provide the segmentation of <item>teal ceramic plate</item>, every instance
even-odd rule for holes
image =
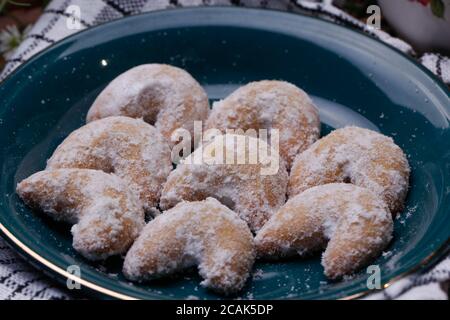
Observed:
[[[93,100],[106,84],[120,73],[136,65],[154,62],[171,64],[187,69],[205,87],[212,99],[222,98],[235,88],[250,81],[264,79],[283,79],[296,84],[311,94],[320,109],[323,135],[336,128],[352,124],[379,131],[394,138],[407,154],[412,168],[411,186],[405,210],[395,222],[395,239],[382,256],[373,263],[380,266],[382,284],[386,286],[410,271],[428,267],[449,250],[445,245],[450,233],[450,131],[449,126],[450,102],[448,89],[422,67],[395,50],[362,34],[314,18],[272,11],[229,8],[200,8],[157,12],[127,18],[100,26],[67,38],[36,56],[6,79],[0,86],[0,144],[1,148],[0,209],[0,229],[6,239],[32,263],[64,283],[68,266],[80,265],[83,287],[103,297],[160,299],[187,298],[216,299],[220,297],[200,287],[199,278],[193,271],[173,279],[141,285],[131,284],[122,277],[120,257],[99,264],[86,261],[72,249],[69,228],[31,211],[16,197],[15,186],[18,181],[41,169],[58,144],[73,130],[83,125],[86,113]],[[323,275],[320,258],[294,259],[279,263],[256,263],[255,273],[239,297],[261,299],[302,298],[340,298],[357,297],[367,292],[367,272],[363,270],[342,282],[329,282]]]

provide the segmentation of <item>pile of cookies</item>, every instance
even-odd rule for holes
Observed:
[[[318,110],[306,93],[292,84],[281,81],[258,81],[243,86],[221,101],[215,103],[210,112],[208,97],[196,80],[184,70],[166,65],[150,64],[135,67],[117,77],[99,95],[89,110],[86,125],[74,131],[60,144],[48,161],[46,169],[35,174],[17,184],[17,192],[25,203],[48,214],[55,219],[72,224],[73,247],[87,259],[97,260],[116,255],[125,255],[123,274],[132,281],[144,281],[166,276],[197,265],[204,286],[224,294],[236,293],[244,286],[256,259],[276,259],[296,255],[307,255],[324,250],[322,261],[327,278],[335,279],[353,273],[381,254],[393,236],[393,216],[401,211],[407,194],[410,169],[403,151],[388,137],[376,132],[356,127],[341,128],[320,139],[320,122]],[[222,139],[221,151],[245,159],[254,158],[258,161],[241,163],[215,162],[219,149],[212,149],[212,142],[199,145],[173,169],[172,154],[175,144],[173,133],[180,128],[194,135],[194,121],[204,121],[204,129],[217,129],[217,138]],[[277,146],[259,136],[230,133],[229,129],[246,131],[264,129],[273,135],[278,134]],[[261,174],[261,170],[270,162],[277,162],[277,170],[269,174]],[[234,142],[243,138],[244,148],[237,150]],[[261,156],[262,148],[270,151]],[[146,224],[146,216],[153,218]]]

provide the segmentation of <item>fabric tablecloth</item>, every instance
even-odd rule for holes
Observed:
[[[29,32],[20,46],[8,60],[5,68],[0,76],[0,81],[34,54],[65,37],[86,28],[137,13],[176,7],[210,5],[230,5],[248,7],[259,7],[305,13],[316,16],[343,25],[360,30],[391,45],[408,54],[416,55],[410,45],[400,39],[392,37],[385,32],[371,27],[352,17],[331,4],[331,0],[316,1],[276,0],[53,0],[44,11],[41,17]],[[0,238],[0,299],[70,299],[74,297],[71,291],[58,284],[39,271],[31,267],[6,245],[5,241]],[[372,294],[368,299],[447,299],[447,288],[450,278],[450,257],[447,257],[428,272],[423,274],[413,274],[397,282],[385,290]],[[423,64],[442,79],[445,83],[450,84],[450,58],[437,54],[427,53],[418,58]],[[80,29],[67,28],[67,19],[77,19]],[[77,16],[73,6],[79,6],[81,15]]]

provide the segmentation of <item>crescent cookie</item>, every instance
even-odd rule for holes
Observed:
[[[163,277],[193,266],[198,266],[198,270],[203,280],[200,284],[217,292],[228,294],[236,292],[242,289],[248,277],[254,261],[255,254],[252,234],[245,223],[235,213],[212,198],[198,202],[183,202],[165,212],[149,222],[129,251],[126,256],[123,269],[124,275],[129,279],[135,281],[143,281]]]
[[[318,110],[306,93],[294,85],[288,82],[263,80],[265,81],[253,82],[241,87],[235,91],[224,100],[214,103],[213,108],[206,122],[206,129],[217,128],[223,132],[227,129],[241,129],[245,131],[249,129],[257,130],[262,129],[279,129],[279,138],[280,154],[290,167],[295,156],[304,150],[319,138],[320,130],[320,123]]]
[[[368,189],[381,196],[393,214],[402,210],[408,189],[410,168],[406,157],[401,148],[397,146],[391,138],[370,130],[357,127],[345,127],[334,131],[315,143],[305,151],[296,157],[291,171],[288,190],[289,198],[314,186],[336,182],[348,182]]]
[[[47,169],[70,168],[78,168],[95,169],[113,173],[122,178],[140,195],[145,210],[149,212],[157,205],[162,187],[172,168],[170,147],[160,133],[152,126],[139,119],[119,116],[106,118],[88,124],[72,132],[58,147],[47,163]]]
[[[392,217],[386,205],[377,195],[366,189],[350,184],[337,183],[323,185],[311,188],[292,198],[266,223],[256,236],[255,241],[258,256],[265,258],[276,258],[298,254],[302,255],[325,249],[322,258],[325,275],[330,278],[335,279],[351,273],[366,265],[374,258],[381,254],[392,238],[393,230],[393,222]]]
[[[203,147],[197,148],[192,154],[185,158],[169,176],[161,194],[160,207],[164,210],[168,209],[182,201],[199,201],[213,196],[234,211],[247,223],[252,231],[259,230],[272,214],[285,203],[285,198],[288,176],[284,163],[277,152],[262,140],[249,136],[226,134],[228,135],[217,136],[215,141]],[[216,162],[216,156],[223,150],[220,161],[226,156],[226,161]],[[236,161],[226,162],[231,159],[241,159],[241,165]],[[196,163],[197,159],[201,159],[201,163]],[[224,143],[217,145],[217,140]],[[254,163],[249,159],[255,159]]]
[[[88,259],[95,260],[103,259],[113,255],[125,253],[139,234],[145,224],[142,203],[123,180],[112,174],[108,174],[101,171],[85,169],[60,169],[40,171],[34,174],[17,185],[17,192],[27,205],[41,210],[57,221],[62,221],[73,224],[71,231],[73,235],[73,247],[81,254]]]
[[[88,122],[111,116],[128,116],[134,118],[142,118],[148,123],[154,125],[157,129],[167,140],[172,146],[171,137],[172,132],[179,128],[187,129],[193,135],[194,121],[206,119],[209,111],[209,102],[206,93],[196,80],[184,70],[169,65],[159,64],[145,64],[133,68],[123,73],[113,80],[98,96],[89,110],[87,116]]]

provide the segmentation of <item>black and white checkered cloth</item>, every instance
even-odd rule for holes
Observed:
[[[330,0],[303,1],[299,0],[53,0],[44,11],[40,18],[30,31],[21,45],[9,59],[3,72],[0,76],[0,80],[4,78],[22,63],[36,53],[63,38],[78,31],[67,28],[67,18],[78,19],[82,29],[126,16],[138,13],[175,7],[210,5],[231,5],[247,7],[258,7],[308,13],[344,25],[361,30],[391,45],[408,54],[414,54],[410,45],[380,30],[373,29],[342,11],[332,5]],[[15,252],[8,248],[5,242],[0,237],[0,299],[69,299],[73,297],[70,291],[60,286],[22,260]],[[450,257],[447,257],[428,273],[412,275],[392,285],[388,289],[370,296],[371,299],[448,299],[445,286],[450,282]],[[422,63],[446,83],[450,85],[450,59],[441,55],[431,54],[426,54],[419,58]],[[81,10],[81,18],[74,17],[68,7],[76,4]]]

